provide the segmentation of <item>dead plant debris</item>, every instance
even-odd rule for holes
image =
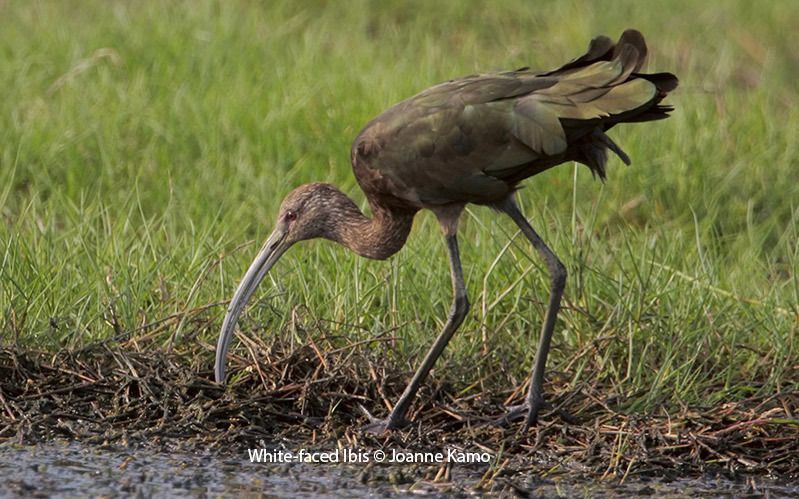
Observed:
[[[799,391],[789,391],[731,401],[716,407],[684,407],[678,411],[649,414],[626,414],[617,410],[619,395],[599,383],[558,391],[565,383],[555,382],[546,387],[552,407],[536,428],[521,433],[519,423],[504,428],[492,423],[503,414],[505,404],[523,396],[524,386],[510,392],[481,388],[457,391],[445,380],[433,375],[415,401],[412,427],[383,436],[363,435],[357,429],[366,422],[360,407],[386,411],[402,391],[410,373],[391,368],[390,353],[365,341],[338,348],[318,342],[295,347],[280,338],[266,342],[241,336],[246,356],[231,356],[229,386],[225,388],[213,382],[211,346],[198,344],[192,351],[178,352],[156,347],[143,348],[136,342],[94,344],[79,350],[53,352],[0,349],[0,442],[31,444],[57,438],[75,439],[90,444],[133,447],[156,447],[240,454],[247,448],[280,442],[289,446],[396,448],[425,451],[449,448],[487,452],[497,458],[482,480],[494,481],[523,472],[549,476],[564,472],[625,479],[632,475],[665,473],[700,474],[711,472],[762,474],[786,478],[799,475]]]

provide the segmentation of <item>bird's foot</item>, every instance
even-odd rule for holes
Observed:
[[[546,408],[552,408],[549,404],[542,401],[538,404],[532,405],[528,402],[513,406],[508,407],[507,413],[493,422],[495,426],[506,427],[517,421],[524,420],[524,429],[525,431],[532,427],[537,425],[539,413]],[[568,424],[574,424],[578,421],[573,415],[560,408],[556,408],[554,412],[562,421]]]
[[[524,430],[528,429],[532,426],[536,426],[538,419],[539,412],[545,407],[545,403],[542,401],[538,403],[532,404],[526,401],[522,404],[508,407],[506,414],[494,422],[495,425],[505,427],[517,421],[524,419]]]
[[[369,423],[360,427],[359,430],[360,433],[367,433],[375,435],[381,435],[390,430],[406,428],[411,422],[401,417],[397,417],[392,413],[386,418],[380,419],[372,415],[369,411],[359,404],[359,407],[362,413],[369,419]]]
[[[362,433],[366,433],[374,435],[380,435],[384,434],[390,430],[401,429],[409,425],[410,421],[393,422],[390,417],[380,420],[376,420],[360,427],[359,430]]]

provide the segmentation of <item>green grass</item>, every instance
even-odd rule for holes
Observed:
[[[550,367],[579,383],[596,376],[625,395],[629,410],[654,410],[662,404],[710,402],[799,384],[798,332],[799,268],[799,51],[792,34],[799,23],[799,3],[792,0],[765,2],[528,2],[513,0],[485,2],[233,2],[13,1],[0,2],[0,341],[25,347],[73,346],[127,332],[176,314],[178,318],[159,331],[158,343],[214,342],[225,308],[220,305],[184,316],[184,312],[227,299],[269,231],[282,196],[297,184],[313,180],[334,182],[365,206],[349,165],[349,145],[361,126],[384,108],[437,82],[464,74],[525,66],[550,69],[581,53],[592,36],[602,33],[616,37],[629,25],[644,31],[651,48],[650,69],[678,73],[682,85],[670,100],[678,107],[670,121],[621,127],[612,134],[635,161],[630,169],[613,159],[606,185],[594,181],[586,168],[566,164],[528,181],[520,196],[525,212],[570,270],[564,306],[557,325]],[[295,321],[322,320],[329,331],[357,341],[395,328],[398,365],[413,367],[442,325],[451,295],[443,240],[431,214],[419,215],[407,247],[388,262],[365,261],[325,241],[292,248],[262,286],[242,326],[253,334],[289,334]],[[518,380],[527,374],[542,318],[548,280],[541,263],[508,221],[474,206],[463,218],[461,245],[473,310],[446,353],[450,377],[464,387],[494,372]]]

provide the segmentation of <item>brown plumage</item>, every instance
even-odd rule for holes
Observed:
[[[608,149],[629,164],[629,158],[605,133],[618,123],[649,121],[666,118],[671,107],[659,104],[677,85],[677,78],[670,73],[641,74],[648,49],[640,32],[627,29],[616,44],[604,35],[593,39],[586,54],[553,71],[537,73],[524,69],[494,74],[475,75],[439,84],[386,110],[364,127],[354,142],[351,153],[354,172],[374,215],[368,219],[351,199],[329,184],[317,183],[302,185],[287,195],[281,206],[276,227],[239,285],[225,317],[216,353],[216,381],[225,382],[224,359],[237,319],[254,290],[277,259],[295,242],[319,237],[338,242],[364,257],[386,259],[404,246],[416,211],[425,208],[435,212],[445,233],[450,260],[454,298],[447,323],[406,390],[386,420],[374,420],[368,429],[377,431],[403,426],[410,402],[432,366],[464,318],[469,306],[461,267],[456,234],[458,219],[466,203],[489,205],[509,215],[547,263],[552,285],[526,403],[510,410],[507,420],[526,415],[526,425],[534,424],[544,403],[542,389],[545,362],[566,277],[565,268],[528,223],[516,206],[514,192],[521,181],[564,162],[576,161],[587,165],[593,173],[605,179]]]

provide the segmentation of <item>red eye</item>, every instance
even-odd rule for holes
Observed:
[[[297,215],[296,212],[290,210],[286,212],[285,216],[285,220],[290,222],[295,220],[297,219]]]

